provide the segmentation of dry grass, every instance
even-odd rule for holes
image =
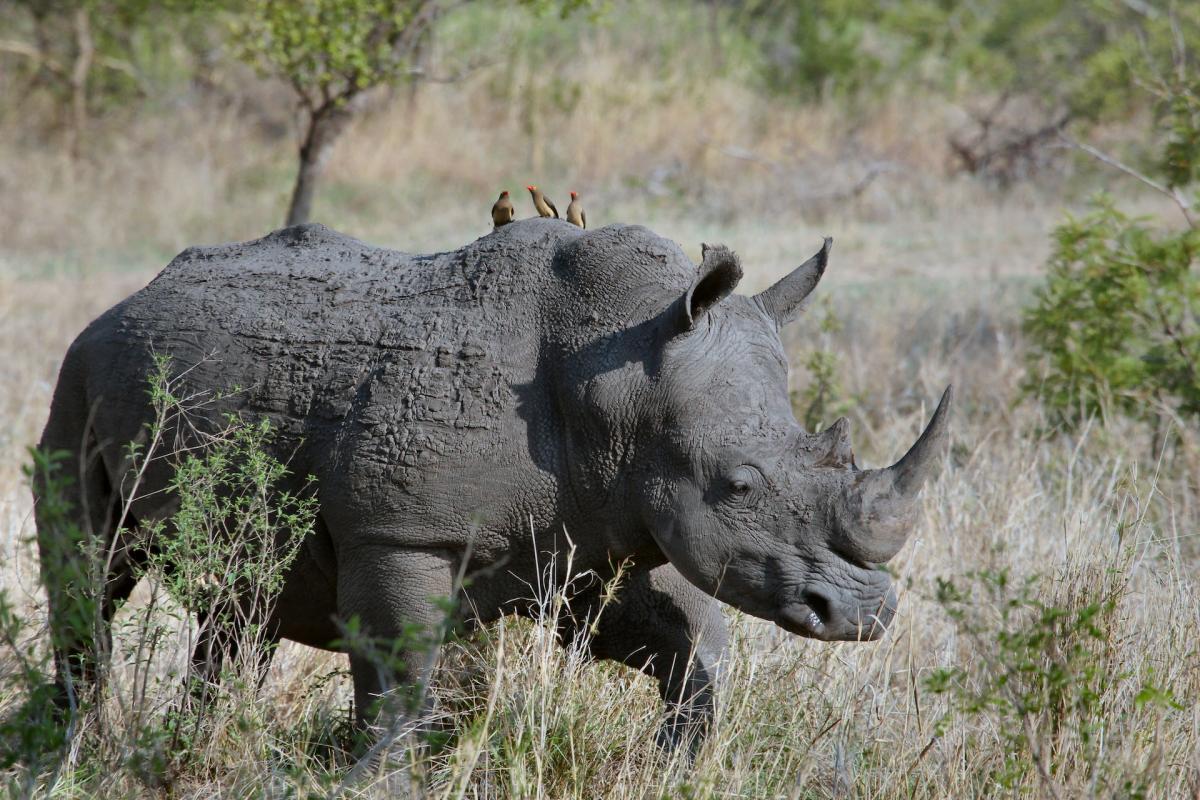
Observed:
[[[654,63],[639,63],[597,34],[571,69],[584,88],[569,107],[554,106],[551,80],[517,58],[501,90],[494,70],[449,86],[429,86],[412,106],[401,96],[356,127],[338,149],[318,206],[318,217],[365,239],[414,251],[451,248],[484,234],[493,193],[537,179],[559,198],[571,187],[584,191],[593,223],[641,222],[698,253],[700,241],[724,241],[742,254],[750,290],[766,285],[832,234],[838,240],[826,289],[846,327],[830,341],[841,356],[859,461],[878,465],[910,444],[942,386],[953,381],[959,389],[952,453],[940,478],[926,490],[920,528],[895,562],[903,599],[893,631],[878,645],[826,644],[800,640],[735,613],[736,642],[715,730],[692,768],[652,748],[659,704],[648,680],[559,649],[542,628],[510,622],[447,649],[439,696],[455,738],[443,752],[347,787],[349,796],[382,797],[410,791],[441,797],[748,797],[1195,796],[1200,789],[1200,597],[1195,447],[1146,463],[1147,432],[1119,424],[1071,438],[1041,432],[1039,408],[1019,397],[1023,351],[1016,317],[1028,283],[1037,273],[1064,201],[1053,187],[1026,185],[1004,194],[944,174],[941,143],[957,112],[933,100],[897,96],[864,113],[781,106],[731,82],[696,85]],[[260,236],[281,218],[289,175],[288,142],[264,133],[286,120],[286,108],[261,84],[249,110],[198,101],[143,121],[114,120],[86,164],[72,164],[16,127],[0,127],[0,187],[0,248],[0,585],[31,619],[41,620],[29,494],[19,470],[45,419],[57,364],[69,341],[92,316],[137,288],[184,245]],[[939,668],[966,667],[969,687],[986,681],[1004,624],[981,599],[983,636],[965,633],[935,598],[938,576],[982,591],[965,576],[985,568],[1033,578],[1038,598],[1072,610],[1111,594],[1116,603],[1090,646],[1106,680],[1095,704],[1031,717],[995,708],[964,714],[925,684]],[[339,749],[349,694],[343,658],[285,644],[257,703],[249,727],[210,731],[198,746],[204,755],[170,780],[172,797],[325,794],[346,776],[347,758]],[[103,756],[80,752],[62,775],[57,796],[131,796],[163,794],[119,747]],[[151,588],[143,587],[123,612],[119,654],[125,670]],[[811,320],[789,335],[796,387],[804,386],[803,356],[820,337]],[[1013,752],[1031,766],[1010,789],[997,777]],[[1048,776],[1013,742],[1030,725]],[[1171,693],[1178,707],[1137,699],[1149,685]],[[166,647],[156,675],[183,664],[183,651]],[[846,195],[875,166],[880,174],[857,196]],[[169,697],[176,684],[165,676],[154,691]],[[1079,733],[1100,726],[1099,746]]]

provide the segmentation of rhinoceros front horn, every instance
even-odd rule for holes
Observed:
[[[932,472],[935,462],[942,451],[948,435],[948,417],[953,395],[953,386],[947,386],[931,420],[921,436],[900,461],[884,471],[891,475],[897,492],[902,495],[915,495]]]
[[[888,468],[865,471],[847,500],[858,523],[847,548],[853,557],[864,562],[881,563],[888,561],[903,547],[913,520],[915,499],[926,479],[932,474],[948,438],[948,420],[953,394],[952,387],[948,385],[931,420],[918,440],[898,462]]]

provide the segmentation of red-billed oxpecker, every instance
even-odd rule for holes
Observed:
[[[526,189],[530,192],[536,210],[541,217],[550,217],[559,218],[559,215],[553,202],[547,197],[535,185],[527,185]]]
[[[515,207],[509,196],[509,192],[506,190],[500,193],[499,197],[492,207],[491,212],[494,228],[498,228],[515,220]]]
[[[579,199],[577,191],[571,191],[570,195],[572,199],[566,211],[566,217],[567,221],[579,227],[586,229],[586,214]]]

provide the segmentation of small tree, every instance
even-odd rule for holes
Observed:
[[[412,65],[430,35],[443,7],[438,0],[251,0],[234,25],[234,37],[240,56],[263,73],[277,76],[287,82],[296,94],[303,117],[303,134],[299,151],[299,166],[286,219],[288,226],[305,222],[310,219],[315,189],[334,145],[374,88],[417,76]]]
[[[1174,230],[1152,228],[1145,219],[1132,218],[1119,211],[1109,197],[1099,198],[1094,212],[1081,219],[1069,219],[1055,230],[1056,246],[1050,262],[1047,283],[1035,293],[1035,301],[1025,314],[1024,328],[1031,342],[1026,390],[1039,397],[1060,423],[1073,427],[1092,415],[1117,413],[1158,423],[1164,415],[1200,416],[1200,274],[1200,234],[1187,193],[1200,181],[1200,78],[1190,71],[1183,51],[1176,53],[1174,68],[1165,76],[1146,81],[1157,101],[1158,130],[1166,131],[1155,179],[1085,144],[1076,146],[1170,198],[1179,207],[1184,225]]]
[[[819,333],[811,339],[816,344],[804,363],[811,379],[803,391],[793,395],[793,405],[807,430],[814,433],[823,429],[838,417],[850,412],[856,405],[856,400],[845,392],[840,379],[842,368],[840,357],[833,347],[833,338],[842,330],[842,321],[835,312],[827,295],[821,302],[821,314],[816,324]]]
[[[1037,290],[1035,303],[1025,314],[1025,329],[1031,341],[1028,389],[1038,395],[1059,422],[1073,427],[1093,415],[1118,413],[1137,418],[1156,420],[1166,402],[1181,413],[1200,414],[1200,382],[1197,378],[1200,337],[1194,310],[1200,302],[1200,281],[1191,267],[1200,259],[1200,231],[1190,228],[1178,233],[1156,232],[1142,219],[1131,218],[1115,208],[1110,197],[1097,200],[1095,211],[1080,219],[1070,219],[1055,229],[1056,244],[1046,284]]]
[[[139,33],[151,34],[160,45],[164,37],[185,38],[177,35],[223,0],[62,0],[11,0],[6,4],[0,3],[0,57],[12,57],[12,67],[0,60],[0,71],[11,69],[12,75],[26,84],[22,89],[22,98],[41,88],[54,98],[61,113],[55,124],[63,127],[65,150],[75,159],[84,154],[89,122],[98,109],[115,107],[133,97],[145,94],[147,79],[140,66],[133,41]]]

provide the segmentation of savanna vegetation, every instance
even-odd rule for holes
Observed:
[[[166,2],[135,0],[7,0],[0,10],[0,784],[11,797],[1074,797],[1194,797],[1200,794],[1200,279],[1200,68],[1200,5],[1156,0],[813,0],[650,0]],[[271,489],[286,465],[264,455],[271,428],[236,418],[201,451],[176,452],[150,430],[137,455],[179,464],[178,571],[153,563],[120,613],[101,696],[64,716],[52,714],[43,572],[35,548],[30,481],[67,482],[52,453],[33,453],[68,342],[95,315],[145,283],[184,246],[259,237],[288,220],[315,219],[363,239],[414,252],[451,249],[488,232],[493,198],[508,188],[528,216],[527,182],[558,198],[581,191],[591,224],[641,222],[699,255],[701,242],[724,242],[742,255],[749,290],[767,286],[831,235],[837,240],[820,299],[788,338],[797,419],[813,430],[848,416],[860,465],[890,463],[915,436],[944,384],[957,388],[953,443],[939,478],[925,489],[920,527],[892,567],[903,593],[894,629],[875,645],[804,641],[730,610],[736,636],[713,732],[694,760],[654,748],[660,705],[649,679],[558,646],[551,632],[570,595],[571,574],[548,575],[538,588],[543,624],[503,623],[469,639],[437,630],[438,680],[417,690],[434,698],[434,733],[399,724],[384,737],[390,756],[370,760],[351,725],[346,659],[285,643],[259,683],[262,643],[252,625],[220,687],[188,685],[186,667],[204,615],[227,613],[230,583],[250,580],[269,602],[290,552],[265,543],[297,540],[311,523],[311,505]],[[149,392],[161,419],[188,412],[165,371],[129,392]],[[81,590],[78,611],[85,625],[97,596]]]

